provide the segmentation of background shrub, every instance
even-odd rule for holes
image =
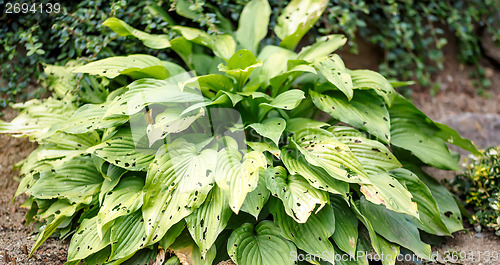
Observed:
[[[484,156],[471,156],[472,160],[467,166],[465,172],[457,177],[453,182],[454,188],[465,200],[467,205],[473,209],[474,213],[471,218],[471,222],[487,228],[494,229],[499,237],[500,235],[500,150],[500,146],[496,146],[483,151]]]
[[[176,23],[203,28],[210,32],[228,32],[234,27],[241,11],[247,0],[210,0],[206,1],[184,0],[174,0],[172,6],[168,2],[137,1],[139,0],[101,1],[86,0],[79,3],[64,2],[63,11],[58,14],[37,13],[19,14],[5,14],[1,17],[0,36],[2,43],[0,50],[1,77],[7,84],[0,84],[1,97],[0,106],[4,107],[29,84],[43,78],[42,63],[52,64],[56,62],[64,65],[69,59],[81,58],[82,60],[134,53],[146,53],[164,57],[157,52],[138,44],[135,40],[124,42],[124,38],[111,33],[100,25],[107,18],[114,15],[131,25],[150,33],[162,33],[175,34],[168,31],[166,25]],[[480,38],[477,33],[479,27],[490,31],[495,41],[500,39],[498,16],[494,18],[499,6],[496,0],[460,0],[449,3],[445,1],[396,1],[374,2],[362,0],[346,1],[332,0],[324,17],[318,21],[316,29],[322,34],[343,32],[349,37],[350,52],[357,52],[356,38],[360,36],[372,43],[377,45],[385,51],[384,61],[379,67],[382,74],[403,79],[416,79],[423,86],[430,86],[430,74],[443,67],[443,49],[447,42],[444,32],[449,31],[457,37],[459,48],[458,56],[462,62],[477,65],[481,56]],[[272,17],[276,17],[287,2],[274,0],[269,2],[273,10]],[[481,82],[478,86],[489,86],[489,81],[485,79],[480,67],[474,74]],[[24,92],[21,96],[36,96],[42,91],[38,89],[33,92]],[[171,18],[164,10],[175,9],[179,15]],[[265,42],[272,43],[277,41],[275,35],[269,35]],[[2,7],[7,2],[0,0]],[[51,1],[43,0],[37,2],[44,3]]]

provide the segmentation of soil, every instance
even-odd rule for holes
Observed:
[[[485,91],[486,97],[478,94],[469,75],[473,67],[461,65],[454,55],[457,51],[453,41],[449,41],[445,51],[446,60],[444,70],[435,74],[433,78],[434,82],[440,84],[441,89],[433,95],[430,90],[417,85],[412,88],[412,98],[415,104],[431,118],[435,120],[446,124],[457,130],[464,136],[472,140],[481,148],[500,144],[500,69],[496,68],[486,60],[481,63],[485,67],[487,77],[491,80],[492,86]],[[0,264],[32,264],[59,265],[65,262],[68,243],[57,239],[48,239],[30,260],[27,254],[34,242],[31,237],[34,226],[25,226],[24,217],[26,210],[19,206],[26,199],[22,197],[10,204],[18,184],[16,180],[18,172],[13,170],[13,166],[28,155],[37,146],[24,138],[20,139],[12,138],[0,134]],[[487,256],[494,254],[500,256],[500,238],[488,231],[477,233],[470,225],[466,224],[466,231],[455,233],[453,238],[448,239],[445,243],[432,248],[443,256],[447,253],[466,253],[465,259],[457,260],[456,264],[500,264],[500,257],[498,262],[487,260]],[[352,69],[363,68],[377,70],[377,66],[382,59],[380,51],[372,45],[362,41],[360,45],[360,55],[354,56],[342,53],[347,66]],[[453,177],[453,172],[447,172],[436,170],[428,171],[439,179],[449,179]],[[2,120],[12,120],[16,114],[14,110],[8,108],[4,110]],[[441,263],[434,264],[445,264],[443,258]]]

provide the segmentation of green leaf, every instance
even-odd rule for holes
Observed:
[[[110,244],[110,229],[105,227],[105,232],[102,239],[98,236],[97,227],[97,222],[96,224],[97,217],[89,219],[84,219],[76,232],[73,236],[68,250],[68,262],[77,261],[85,258],[92,254],[96,253],[104,248]]]
[[[280,228],[284,237],[294,243],[298,248],[303,250],[309,254],[323,257],[332,264],[335,264],[334,257],[335,252],[332,244],[330,243],[329,238],[334,234],[336,217],[330,205],[327,205],[315,214],[311,214],[306,223],[298,223],[284,212],[283,204],[279,201],[274,201],[275,203],[269,208],[274,217],[274,221]],[[324,254],[328,252],[328,256]]]
[[[304,128],[310,128],[317,129],[323,127],[329,126],[329,124],[324,122],[314,120],[306,118],[292,118],[287,121],[287,124],[286,131],[289,132],[293,133],[300,130]]]
[[[50,89],[54,91],[55,95],[59,98],[65,98],[69,97],[72,99],[76,97],[73,93],[74,93],[74,89],[78,84],[76,76],[72,71],[74,67],[75,62],[70,61],[66,65],[62,66],[54,65],[44,65],[44,72],[49,82]]]
[[[380,74],[376,72],[369,70],[359,69],[361,70],[353,70],[349,72],[351,76],[354,89],[371,89],[375,91],[379,96],[383,98],[389,107],[391,106],[395,96],[396,96],[396,92],[388,80],[386,79]]]
[[[163,79],[167,78],[170,75],[159,59],[153,56],[147,55],[130,55],[128,56],[122,56],[112,57],[92,62],[76,68],[73,72],[80,73],[85,73],[102,76],[109,78],[114,78],[121,74],[128,75],[133,75],[140,74],[154,78]]]
[[[304,93],[304,92],[298,89],[292,89],[280,94],[274,98],[271,102],[267,103],[261,103],[260,106],[265,112],[273,108],[275,108],[287,110],[291,110],[298,106],[303,99],[305,98]]]
[[[234,39],[229,35],[226,34],[218,36],[212,36],[205,32],[199,29],[182,26],[173,26],[172,29],[173,29],[181,33],[181,34],[185,39],[197,44],[205,46],[213,50],[215,55],[226,60],[234,54],[236,46]]]
[[[78,208],[78,204],[71,204],[63,200],[58,200],[51,205],[39,218],[45,219],[53,216],[53,220],[47,223],[44,228],[40,233],[30,252],[29,256],[31,257],[35,252],[56,230],[67,218],[73,216]]]
[[[139,209],[143,203],[143,195],[142,190],[144,185],[144,181],[142,177],[131,176],[122,179],[118,185],[111,191],[106,194],[103,202],[100,206],[97,221],[98,231],[102,233],[102,227],[111,221],[121,216],[129,215]]]
[[[252,264],[257,265],[274,265],[278,264],[283,265],[293,265],[294,263],[292,259],[290,259],[290,253],[296,251],[296,247],[290,242],[282,238],[280,228],[271,221],[263,221],[254,226],[247,222],[233,232],[228,240],[227,245],[228,253],[232,260],[238,265]]]
[[[401,183],[387,173],[382,171],[376,172],[369,172],[372,184],[361,184],[360,191],[365,195],[367,200],[376,205],[382,205],[395,212],[407,214],[412,217],[419,218],[418,206],[416,202],[412,200],[413,196]]]
[[[243,49],[238,51],[228,60],[226,65],[220,64],[218,67],[219,71],[225,72],[228,75],[236,79],[237,81],[237,86],[240,90],[246,82],[254,69],[262,65],[262,61],[257,59],[253,53],[248,50]]]
[[[109,260],[115,260],[123,258],[131,258],[137,251],[146,246],[146,235],[144,227],[144,222],[141,210],[130,213],[130,215],[125,215],[117,218],[110,228],[111,232],[112,251]]]
[[[46,172],[45,174],[41,174],[39,179],[35,183],[28,191],[28,193],[40,199],[47,199],[63,197],[68,199],[69,201],[79,203],[89,203],[93,195],[95,195],[99,190],[104,179],[99,171],[95,167],[90,157],[76,157],[54,168],[53,172]]]
[[[286,122],[284,119],[280,118],[270,118],[266,119],[260,123],[255,123],[248,125],[250,127],[254,129],[258,134],[271,140],[277,145],[275,146],[279,146],[280,139],[282,134],[286,127]]]
[[[353,98],[353,85],[352,80],[350,74],[346,71],[342,61],[337,55],[336,57],[332,57],[315,63],[315,65],[321,73],[334,87],[343,92],[349,101]]]
[[[357,243],[358,237],[358,223],[356,215],[352,211],[349,206],[343,198],[338,196],[331,196],[330,198],[335,218],[335,230],[332,238],[338,247],[345,252],[354,257],[356,250]]]
[[[309,91],[313,102],[319,109],[329,114],[334,118],[351,125],[365,130],[387,144],[390,140],[390,128],[389,113],[383,102],[377,97],[365,91],[357,91],[352,100],[348,101],[340,92],[332,92],[331,95],[321,94],[312,90]]]
[[[274,155],[275,157],[280,158],[281,154],[281,150],[276,146],[269,143],[263,142],[248,142],[247,140],[247,145],[253,150],[262,153],[266,151]]]
[[[201,256],[204,258],[211,248],[218,236],[225,228],[232,213],[231,209],[229,208],[227,196],[220,188],[214,187],[203,204],[190,215],[185,218],[189,230],[191,235],[201,252]]]
[[[362,165],[346,145],[336,140],[332,133],[322,129],[312,129],[306,128],[295,133],[291,140],[295,147],[305,158],[308,163],[314,166],[321,167],[333,178],[350,183],[370,183],[369,178]]]
[[[272,78],[277,76],[287,71],[288,71],[288,64],[289,60],[295,59],[297,55],[293,51],[277,46],[270,45],[266,45],[260,53],[259,52],[258,58],[262,60],[264,64],[260,68],[256,70],[252,76],[252,82],[255,77],[256,81],[262,83],[262,86],[265,87],[269,85]]]
[[[349,147],[351,151],[358,159],[368,173],[372,172],[381,171],[387,172],[387,171],[401,167],[401,163],[397,159],[385,145],[377,141],[366,138],[362,133],[351,127],[339,126],[333,126],[327,129],[328,131],[332,132],[335,138]]]
[[[359,202],[354,202],[351,198],[350,204],[350,208],[354,211],[358,218],[364,225],[368,231],[371,244],[376,253],[385,257],[387,255],[391,255],[392,260],[385,259],[383,262],[384,265],[394,265],[396,257],[399,253],[399,246],[388,241],[384,238],[378,235],[375,231],[369,219],[362,214],[359,209]],[[358,245],[357,247],[359,251],[363,245],[362,243],[364,238],[362,236],[358,241]],[[369,248],[368,251],[372,249]],[[379,222],[375,222],[378,224]]]
[[[255,53],[258,51],[258,47],[261,40],[266,37],[268,30],[268,26],[271,13],[271,9],[269,4],[267,0],[252,0],[246,4],[241,13],[238,24],[238,28],[235,34],[236,39],[241,47]]]
[[[285,8],[277,20],[277,24],[274,30],[276,35],[282,40],[280,45],[289,49],[293,50],[298,43],[311,27],[313,27],[327,6],[328,1],[322,0],[292,0]]]
[[[419,219],[414,220],[414,222],[418,223],[419,228],[431,234],[442,236],[452,236],[440,216],[439,208],[429,188],[412,172],[406,169],[400,168],[392,171],[391,175],[395,177],[400,182],[406,186],[413,196],[413,200],[417,203],[419,214]]]
[[[14,109],[22,109],[19,115],[10,122],[7,122],[0,120],[0,133],[9,134],[15,137],[19,137],[30,136],[30,138],[40,139],[49,136],[48,132],[53,125],[66,122],[71,114],[76,110],[76,107],[70,102],[62,100],[57,100],[53,98],[48,98],[44,100],[33,99],[21,104],[12,105]]]
[[[103,22],[103,25],[108,27],[121,36],[133,36],[138,39],[142,41],[144,45],[150,48],[155,49],[162,49],[170,47],[169,36],[164,34],[158,35],[149,34],[145,32],[136,29],[132,27],[125,22],[119,19],[112,17]]]
[[[88,152],[94,154],[112,164],[133,171],[146,171],[149,165],[154,158],[155,149],[148,149],[147,144],[141,142],[135,143],[131,130],[123,128],[119,130],[109,139],[89,149]]]
[[[257,187],[259,176],[259,168],[266,168],[267,164],[265,156],[261,152],[252,151],[246,154],[242,157],[240,151],[233,147],[227,147],[221,150],[220,150],[217,156],[217,163],[215,171],[215,178],[218,186],[228,194],[229,200],[229,204],[233,212],[238,213],[247,195]]]
[[[172,226],[167,232],[164,236],[159,242],[159,246],[163,248],[164,249],[168,249],[175,241],[181,234],[186,226],[186,222],[184,221],[180,221]]]
[[[324,36],[317,38],[315,43],[311,45],[302,48],[298,55],[298,59],[301,59],[313,63],[316,59],[321,58],[327,56],[331,54],[346,43],[347,39],[344,35],[339,34],[330,35]]]
[[[441,138],[443,134],[440,135],[441,137],[434,136],[439,130],[429,118],[422,113],[412,104],[401,96],[396,96],[393,105],[389,110],[391,118],[391,130],[392,144],[396,146],[410,151],[417,157],[425,163],[441,169],[458,171],[460,169],[456,160],[450,153],[447,147]]]
[[[143,212],[149,243],[158,242],[165,234],[169,228],[190,214],[200,206],[205,200],[214,183],[215,160],[217,156],[216,151],[212,149],[207,149],[200,152],[197,149],[195,144],[190,143],[180,138],[164,146],[159,149],[154,160],[149,167],[144,188],[145,195],[144,199]]]
[[[200,89],[205,96],[213,98],[219,90],[231,92],[234,88],[234,84],[232,79],[226,76],[222,75],[214,74],[209,75],[197,76],[180,83],[179,84],[181,91],[186,87],[190,87]]]
[[[339,194],[344,196],[348,193],[349,189],[349,183],[342,181],[336,179],[330,176],[325,170],[320,167],[314,166],[308,163],[303,155],[292,150],[284,150],[282,156],[282,160],[287,169],[292,175],[297,174],[301,176],[307,180],[310,185],[317,189],[321,190],[326,191],[333,194]]]
[[[128,171],[112,164],[109,164],[107,168],[105,175],[104,173],[103,175],[105,179],[101,187],[99,195],[99,203],[101,204],[103,201],[106,194],[114,189],[119,182],[123,174],[124,174]]]
[[[215,38],[213,46],[213,51],[215,55],[227,61],[235,52],[236,48],[236,43],[232,36],[227,34],[223,34],[216,37]]]
[[[449,191],[434,178],[426,173],[420,168],[414,165],[405,163],[404,166],[410,170],[419,177],[419,178],[429,189],[438,206],[441,219],[444,223],[450,233],[453,233],[463,229],[460,210],[453,196],[450,191]]]
[[[403,214],[391,211],[381,205],[376,205],[369,202],[362,198],[360,199],[360,212],[373,224],[377,224],[372,228],[379,234],[390,241],[398,244],[412,251],[417,255],[422,258],[431,256],[431,247],[420,240],[420,235],[416,225],[406,216]],[[382,222],[379,220],[385,220]]]
[[[180,108],[173,107],[175,108],[168,108],[163,112],[159,114],[155,117],[155,124],[148,124],[146,131],[148,138],[150,147],[158,140],[163,139],[168,135],[172,133],[178,133],[183,131],[189,128],[196,120],[205,115],[205,110],[202,108],[200,108],[197,114],[183,117],[181,112],[184,111]]]
[[[174,244],[170,248],[180,260],[182,264],[212,265],[214,260],[216,256],[216,250],[214,244],[205,256],[202,256],[201,251],[189,235],[189,233],[182,233],[177,239]]]
[[[177,85],[165,80],[159,80],[147,78],[137,80],[128,85],[129,90],[123,94],[117,97],[109,104],[104,117],[106,119],[123,116],[131,115],[142,111],[148,105],[156,103],[195,103],[204,101],[203,96],[198,91],[186,89],[182,91]]]
[[[119,117],[107,119],[103,118],[108,107],[108,104],[104,103],[99,105],[93,104],[86,104],[81,107],[77,110],[74,113],[69,119],[58,128],[59,131],[63,131],[68,133],[77,134],[85,133],[94,130],[109,128],[118,126],[123,124],[128,121],[128,117]]]
[[[267,189],[264,177],[260,175],[257,187],[251,192],[247,194],[246,198],[241,207],[241,211],[246,212],[254,216],[257,220],[259,215],[268,199],[271,192]],[[264,172],[262,169],[261,174]]]
[[[269,168],[266,172],[264,176],[266,182],[266,186],[272,195],[280,199],[285,207],[286,213],[299,223],[305,223],[316,208],[317,203],[319,206],[316,213],[325,206],[325,205],[329,200],[328,193],[314,188],[302,177],[298,175],[288,175],[285,168],[279,166],[274,168]]]

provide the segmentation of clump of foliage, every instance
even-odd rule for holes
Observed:
[[[462,63],[478,65],[482,56],[480,43],[481,39],[478,28],[482,27],[489,31],[495,41],[500,41],[500,34],[498,30],[500,23],[497,13],[499,6],[498,1],[492,0],[483,1],[477,0],[441,1],[437,0],[427,1],[390,1],[376,2],[363,0],[355,1],[345,1],[333,0],[329,8],[328,17],[329,27],[324,27],[325,33],[343,31],[353,40],[358,34],[370,42],[380,46],[386,52],[383,64],[380,65],[380,71],[384,74],[391,76],[398,76],[405,79],[416,77],[420,84],[426,86],[430,84],[430,75],[438,69],[443,69],[444,56],[443,51],[447,43],[446,32],[453,34],[457,39],[458,49],[458,57]],[[353,45],[354,51],[358,47]]]
[[[467,205],[471,207],[476,212],[472,215],[471,222],[475,224],[495,230],[496,234],[500,236],[500,146],[495,147],[491,147],[482,152],[482,156],[471,156],[472,162],[467,164],[466,169],[463,174],[457,176],[452,183],[455,190],[464,198]]]
[[[459,60],[463,63],[477,65],[482,57],[479,32],[481,27],[489,32],[494,41],[500,41],[500,34],[498,30],[500,23],[497,13],[499,6],[498,1],[492,0],[483,1],[477,0],[461,0],[449,2],[436,0],[428,1],[368,1],[362,0],[346,1],[334,0],[329,2],[328,6],[323,18],[318,21],[316,30],[323,34],[328,34],[344,32],[350,40],[349,45],[352,52],[356,53],[358,49],[355,37],[360,36],[381,48],[385,54],[383,63],[378,67],[382,74],[405,79],[415,78],[421,86],[429,86],[432,72],[443,69],[444,55],[444,49],[447,43],[446,31],[457,38]],[[201,2],[193,0],[175,0],[182,9],[187,7],[202,21],[206,21],[210,18],[217,22],[217,12],[210,8],[214,5],[220,6],[224,15],[233,19],[237,19],[242,8],[241,2],[245,3],[248,1],[234,1],[222,0]],[[491,83],[480,73],[484,70],[479,66],[472,77],[479,79],[478,87],[488,87]],[[283,9],[284,2],[274,0],[270,2],[274,12]]]
[[[297,45],[326,9],[327,1],[291,1],[276,19],[274,33],[281,41],[279,46],[262,44],[271,19],[271,8],[267,0],[252,0],[243,8],[236,31],[209,34],[199,29],[183,26],[171,26],[180,36],[172,39],[167,34],[151,34],[135,29],[120,19],[110,18],[103,23],[121,36],[134,36],[152,49],[172,49],[184,62],[180,65],[149,55],[135,55],[111,57],[84,65],[48,66],[46,72],[52,77],[53,97],[15,105],[21,112],[13,122],[0,122],[0,132],[28,138],[39,143],[39,147],[19,166],[23,177],[16,195],[27,193],[28,220],[43,224],[31,254],[51,235],[71,238],[67,264],[149,264],[149,260],[170,264],[211,264],[230,259],[237,264],[295,264],[298,253],[334,264],[337,255],[354,255],[358,251],[374,252],[385,257],[382,264],[393,264],[402,247],[426,259],[430,256],[430,246],[421,240],[421,231],[444,237],[463,228],[459,209],[451,194],[433,178],[421,171],[422,165],[458,171],[457,160],[450,153],[445,142],[454,144],[472,152],[478,152],[472,144],[445,125],[434,122],[393,89],[393,85],[378,73],[368,70],[349,70],[334,52],[347,41],[342,35],[326,35],[296,52]],[[356,257],[354,264],[368,264],[367,256]],[[330,118],[322,122],[320,113]]]
[[[35,12],[3,13],[0,19],[0,37],[1,41],[0,56],[1,78],[7,83],[0,87],[1,96],[0,106],[4,107],[18,95],[22,98],[38,96],[44,90],[37,90],[28,95],[24,89],[30,84],[44,78],[43,64],[51,64],[58,63],[63,65],[70,60],[74,59],[87,60],[125,54],[142,53],[154,53],[154,51],[134,41],[119,41],[117,34],[103,34],[102,22],[114,14],[133,26],[144,27],[147,32],[156,32],[161,33],[168,23],[161,16],[153,16],[148,10],[154,9],[154,5],[149,1],[138,1],[134,0],[122,1],[83,0],[85,1],[57,3],[61,6],[57,14],[54,10],[50,13],[39,10]],[[47,0],[36,1],[37,8],[55,2]],[[4,6],[8,1],[1,0],[0,5]],[[34,4],[30,3],[30,7]]]

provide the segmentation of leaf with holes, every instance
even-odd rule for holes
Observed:
[[[170,227],[189,215],[195,210],[202,205],[214,184],[215,159],[217,158],[217,154],[215,150],[211,149],[206,149],[200,152],[197,149],[195,144],[187,142],[185,139],[180,138],[175,141],[159,149],[154,160],[149,167],[143,191],[145,195],[144,198],[143,213],[146,230],[148,244],[158,242],[165,234]]]
[[[283,203],[286,213],[299,223],[305,223],[318,205],[317,213],[329,200],[328,194],[326,192],[318,190],[311,186],[309,184],[305,179],[298,175],[288,175],[285,168],[281,167],[277,167],[275,168],[269,168],[265,174],[266,187],[270,191],[272,195],[280,199]]]
[[[334,118],[353,126],[357,128],[363,129],[375,136],[380,140],[387,144],[390,140],[391,132],[390,130],[391,126],[389,119],[389,113],[382,100],[371,94],[364,91],[357,91],[352,100],[350,102],[338,92],[333,92],[330,94],[322,94],[311,90],[310,93],[314,104],[321,110],[328,113]]]
[[[327,253],[329,254],[325,260],[334,265],[334,254],[335,252],[332,244],[328,239],[334,234],[335,226],[335,217],[331,206],[327,205],[317,212],[309,217],[305,223],[298,223],[286,213],[282,203],[279,201],[274,201],[275,203],[270,206],[270,210],[274,217],[274,221],[280,228],[284,237],[294,243],[298,248],[303,250],[307,253],[312,255],[321,256]]]
[[[280,228],[270,221],[262,221],[255,226],[249,223],[245,223],[233,232],[228,240],[228,253],[232,260],[238,265],[250,264],[261,265],[274,265],[278,264],[287,265],[291,265],[295,263],[290,258],[290,253],[296,252],[296,248],[294,244],[284,239],[281,235]]]
[[[277,145],[275,146],[279,146],[280,139],[282,134],[286,127],[286,122],[284,119],[280,118],[269,118],[259,123],[255,123],[248,125],[250,127],[254,129],[258,134],[271,140]]]

